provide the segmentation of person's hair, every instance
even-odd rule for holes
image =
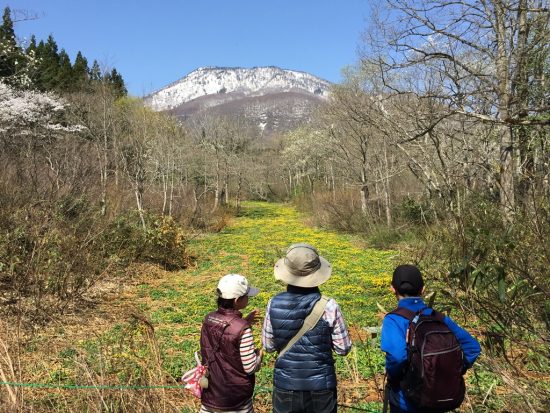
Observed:
[[[420,295],[420,291],[416,293],[405,293],[401,292],[396,289],[397,294],[401,297],[407,298],[410,297],[418,297]]]
[[[219,308],[232,309],[234,308],[234,299],[225,299],[221,297],[222,293],[219,289],[216,289],[217,294],[218,296],[217,300],[217,304]]]
[[[233,309],[234,307],[234,299],[225,299],[221,297],[218,297],[217,300],[217,306],[225,309]]]

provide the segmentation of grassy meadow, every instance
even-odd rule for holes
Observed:
[[[24,374],[36,382],[65,385],[178,385],[174,380],[194,364],[193,352],[199,349],[200,328],[203,317],[216,306],[215,290],[218,279],[226,273],[241,273],[262,290],[259,295],[251,299],[247,310],[258,308],[263,316],[269,298],[286,288],[273,278],[273,263],[283,255],[290,243],[309,242],[333,265],[333,276],[321,289],[324,294],[336,299],[342,309],[354,342],[354,350],[345,358],[337,357],[337,369],[339,380],[339,404],[375,410],[379,408],[379,389],[382,385],[383,357],[378,349],[370,345],[364,327],[381,325],[377,303],[389,308],[395,304],[388,290],[395,252],[369,249],[354,237],[308,226],[304,216],[290,206],[247,201],[234,219],[218,233],[197,237],[191,243],[190,248],[195,264],[183,271],[167,272],[152,266],[135,265],[124,285],[118,285],[115,279],[106,300],[89,313],[75,316],[71,326],[61,325],[51,327],[34,343],[30,343],[21,359],[32,361],[33,355],[41,354],[32,373]],[[117,411],[117,406],[128,402],[128,396],[122,394],[145,390],[75,389],[26,389],[27,398],[35,405],[44,403],[59,411],[72,404],[70,400],[79,391],[85,406],[86,393],[101,392],[104,411]],[[165,403],[177,412],[197,411],[198,401],[180,389],[151,389],[148,403]],[[270,393],[274,355],[265,355],[262,370],[257,375],[257,389],[255,402],[258,412],[270,411]],[[261,325],[253,330],[259,346]]]

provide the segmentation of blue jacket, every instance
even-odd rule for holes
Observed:
[[[331,328],[325,320],[320,319],[316,326],[305,334],[281,357],[275,362],[274,377],[274,386],[283,390],[306,391],[314,391],[327,390],[336,388],[336,377],[332,352],[332,343]],[[287,292],[280,293],[272,299],[270,307],[270,318],[273,330],[276,351],[281,351],[302,326],[305,319],[321,296],[318,288],[306,289],[290,286]]]
[[[384,319],[382,327],[381,338],[381,350],[386,353],[386,372],[390,378],[399,378],[407,360],[407,345],[405,339],[407,329],[409,325],[409,320],[399,315],[393,314],[388,314]],[[445,317],[444,322],[455,335],[462,349],[464,356],[465,369],[470,368],[479,355],[481,351],[479,343],[466,331],[460,327],[452,320],[448,317]],[[400,388],[396,387],[392,387],[390,391],[390,403],[404,411],[409,412],[415,412],[416,410],[404,396]],[[406,297],[398,301],[398,307],[403,307],[415,312],[427,307],[423,300],[419,297]],[[424,314],[430,314],[432,310],[428,308]]]

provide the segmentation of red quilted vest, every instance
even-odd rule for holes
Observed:
[[[255,376],[246,374],[243,368],[239,349],[240,341],[243,331],[249,324],[238,310],[220,308],[216,311],[208,314],[205,318],[202,326],[200,343],[202,360],[208,367],[209,374],[208,381],[208,388],[203,390],[201,400],[203,405],[220,410],[236,410],[253,397]]]

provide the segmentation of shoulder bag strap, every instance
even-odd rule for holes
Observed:
[[[310,313],[305,319],[303,324],[301,328],[279,353],[277,359],[281,358],[302,336],[316,325],[321,318],[328,302],[330,298],[322,296],[316,303]]]

